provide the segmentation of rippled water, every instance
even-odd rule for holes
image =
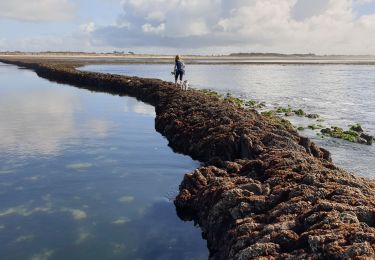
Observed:
[[[206,244],[201,238],[199,229],[178,219],[172,201],[184,174],[200,165],[188,157],[173,153],[167,145],[167,141],[154,130],[154,108],[135,99],[91,92],[64,85],[59,85],[37,77],[35,73],[12,66],[0,65],[0,254],[0,259],[30,259],[34,260],[57,259],[208,259]]]
[[[186,77],[193,86],[199,88],[209,88],[224,93],[229,92],[239,97],[266,102],[269,108],[290,105],[294,108],[301,108],[307,112],[320,114],[326,120],[322,124],[326,126],[334,125],[348,128],[349,124],[359,123],[370,133],[375,135],[375,66],[363,65],[276,65],[269,64],[265,65],[188,65]],[[331,151],[335,163],[362,176],[375,177],[375,146],[367,146],[330,138],[321,138],[316,135],[317,131],[306,130],[300,133],[310,137],[320,145]],[[174,65],[91,65],[85,67],[84,70],[158,78],[169,81],[173,80],[170,73]],[[307,125],[317,123],[315,120],[288,117],[295,125]]]

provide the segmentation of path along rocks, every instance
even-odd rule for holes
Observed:
[[[204,236],[207,240],[211,259],[251,259],[255,258],[278,259],[290,258],[295,259],[375,259],[375,185],[374,181],[354,176],[332,164],[329,152],[317,146],[307,138],[302,137],[293,129],[261,115],[254,110],[247,110],[237,107],[233,104],[194,90],[184,91],[175,88],[174,85],[160,80],[79,71],[75,69],[79,64],[62,64],[32,61],[7,60],[0,61],[32,69],[40,76],[51,80],[92,90],[106,92],[118,95],[130,95],[155,106],[156,113],[155,128],[168,139],[170,145],[174,150],[188,155],[203,162],[204,166],[186,175],[180,187],[180,192],[175,201],[178,214],[183,220],[193,220],[200,225]]]

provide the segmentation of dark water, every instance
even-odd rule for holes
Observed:
[[[208,259],[205,241],[201,239],[199,229],[178,219],[172,201],[184,173],[198,167],[199,163],[185,156],[173,153],[164,138],[154,130],[154,108],[132,98],[114,96],[77,89],[73,87],[53,83],[37,77],[35,73],[12,66],[0,65],[0,254],[0,259],[28,259],[35,260],[58,259]]]
[[[296,117],[287,117],[296,125],[306,126],[310,124],[322,124],[326,126],[339,126],[347,129],[350,124],[360,123],[370,134],[375,135],[375,66],[362,65],[270,65],[188,65],[186,77],[192,86],[198,88],[208,88],[224,93],[228,92],[242,98],[266,102],[269,109],[279,106],[285,106],[289,105],[296,109],[301,108],[309,113],[318,113],[325,121],[320,123],[310,119],[303,119]],[[331,151],[334,163],[360,175],[375,178],[374,166],[375,162],[375,145],[371,146],[362,145],[331,138],[322,138],[316,135],[318,131],[306,130],[300,134],[311,137],[315,142]],[[84,68],[85,70],[163,79],[169,81],[173,80],[170,73],[173,69],[173,65],[91,65]]]

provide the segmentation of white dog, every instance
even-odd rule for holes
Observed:
[[[187,80],[183,81],[183,83],[181,85],[181,89],[183,90],[187,90],[189,87],[189,82]]]

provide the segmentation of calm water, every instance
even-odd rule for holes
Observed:
[[[35,260],[58,259],[208,259],[206,244],[201,238],[200,230],[191,224],[180,221],[176,215],[172,200],[185,173],[200,165],[188,157],[173,153],[164,138],[154,130],[154,108],[131,98],[113,96],[106,94],[96,93],[50,82],[37,77],[35,73],[12,66],[0,65],[0,259],[28,259]]]
[[[187,65],[187,78],[192,86],[198,88],[208,88],[224,93],[229,92],[239,97],[267,102],[268,108],[290,105],[294,108],[301,108],[309,113],[318,113],[326,120],[322,123],[313,120],[294,117],[288,117],[294,124],[304,126],[311,124],[322,124],[326,126],[337,125],[348,129],[348,124],[360,123],[366,131],[374,135],[375,131],[375,66],[359,65],[268,65]],[[375,146],[365,146],[331,138],[321,138],[316,135],[317,131],[306,130],[300,133],[310,137],[320,145],[330,150],[336,164],[363,176],[375,177],[374,165],[375,161]],[[91,65],[84,68],[84,70],[158,78],[169,81],[173,80],[170,73],[173,69],[173,65]]]

